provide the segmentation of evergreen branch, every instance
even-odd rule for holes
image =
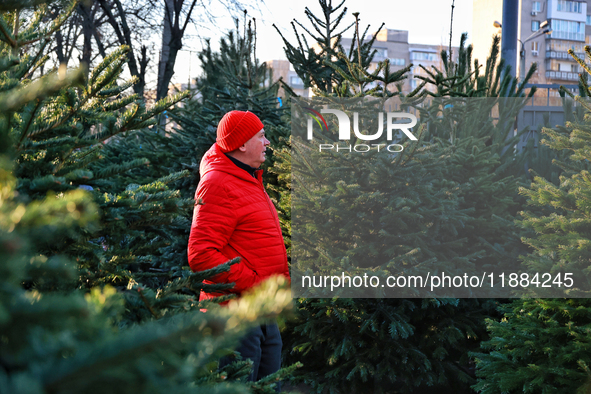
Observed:
[[[56,137],[39,141],[35,141],[29,140],[23,145],[23,149],[27,148],[32,147],[40,149],[46,149],[51,146],[60,146],[61,144],[65,144],[69,143],[74,139],[70,135],[65,137]]]
[[[569,49],[567,52],[587,73],[587,74],[591,75],[591,69],[587,63],[582,59],[578,57],[572,49]],[[591,58],[591,47],[587,44],[584,48],[585,53],[586,53],[588,58]]]
[[[102,110],[105,112],[110,113],[118,110],[134,102],[138,101],[138,95],[136,94],[132,94],[132,95],[115,100],[104,104]]]
[[[25,30],[19,33],[19,37],[22,39],[24,37],[30,36],[37,33],[36,32],[43,18],[46,18],[48,14],[48,4],[43,4],[39,7],[37,7],[32,19],[28,21],[28,29]]]
[[[68,160],[60,170],[56,172],[55,176],[62,176],[62,175],[70,172],[75,171],[81,168],[87,168],[89,164],[98,160],[101,158],[100,154],[100,150],[102,146],[99,145],[94,148],[89,150],[88,149],[88,153],[83,155],[70,155]]]
[[[137,287],[137,291],[145,305],[154,318],[158,320],[160,318],[153,309],[144,295],[141,287]]]
[[[120,55],[114,59],[116,60],[109,62],[101,73],[97,75],[95,80],[87,86],[86,96],[84,101],[86,101],[92,97],[95,97],[103,88],[112,84],[116,84],[116,79],[121,73],[126,62],[124,55]],[[115,51],[115,54],[117,54],[121,51]],[[122,51],[123,53],[127,53],[127,51]],[[105,61],[101,62],[105,64]]]
[[[2,81],[0,81],[0,92],[3,92],[11,90],[19,86],[20,83],[18,79],[8,78],[6,80]]]
[[[20,59],[16,57],[12,57],[9,56],[0,58],[0,73],[2,73],[14,66],[20,63]]]
[[[62,386],[78,385],[84,387],[84,382],[97,371],[100,371],[129,363],[153,352],[164,344],[171,346],[181,341],[183,337],[189,338],[196,337],[203,329],[208,328],[214,336],[220,336],[223,332],[223,319],[215,318],[205,318],[196,312],[192,314],[185,314],[174,320],[172,325],[168,326],[157,324],[159,321],[133,329],[128,330],[117,338],[103,344],[91,352],[81,352],[76,356],[59,363],[54,367],[46,369],[45,388],[50,392],[59,392]],[[204,323],[199,327],[200,322]]]
[[[73,0],[64,12],[60,12],[60,16],[54,20],[49,28],[41,32],[33,34],[31,38],[25,36],[23,40],[18,40],[17,45],[20,47],[26,46],[38,41],[43,38],[48,37],[54,34],[61,26],[73,13],[78,3],[78,0]]]
[[[35,63],[34,64],[26,74],[23,78],[26,79],[31,79],[36,71],[49,60],[49,55],[45,55],[41,56],[42,52],[43,51],[39,51],[36,56],[32,59],[31,58],[31,63]]]
[[[139,122],[143,122],[157,115],[186,98],[190,97],[191,93],[189,91],[186,91],[175,94],[174,96],[168,96],[160,100],[149,110],[143,113],[139,117]]]
[[[37,100],[30,102],[25,108],[24,112],[25,116],[25,120],[21,133],[20,137],[17,143],[17,149],[23,141],[33,123],[36,114],[41,105],[41,100],[37,99]],[[33,107],[30,109],[27,107]]]
[[[300,361],[296,363],[291,365],[292,366],[282,368],[278,371],[263,378],[253,383],[253,387],[263,387],[268,384],[271,384],[271,387],[275,387],[275,384],[286,377],[290,376],[298,369],[303,367],[303,365]]]
[[[90,171],[82,169],[76,169],[65,174],[64,176],[66,180],[67,181],[71,183],[77,183],[75,184],[85,183],[93,177],[93,173]]]
[[[157,124],[158,122],[156,119],[152,118],[151,118],[141,122],[133,124],[133,129],[135,130],[139,130],[144,129]]]
[[[294,20],[295,24],[296,23],[306,32],[320,45],[321,50],[322,51],[318,54],[321,55],[327,52],[327,50],[323,42],[323,40],[315,36],[304,26],[298,21]],[[298,34],[297,32],[296,30],[296,34]],[[301,45],[300,43],[300,47],[301,49]],[[295,25],[294,28],[295,30]]]
[[[4,39],[0,39],[0,40],[5,42],[10,45],[13,49],[17,47],[17,43],[13,36],[10,32],[10,29],[8,25],[7,25],[4,17],[3,17],[1,18],[0,19],[0,32],[4,37]]]
[[[116,96],[122,93],[126,90],[131,87],[138,82],[138,77],[133,75],[131,79],[115,87],[107,89],[104,89],[97,93],[97,98],[104,98]]]
[[[92,71],[89,78],[89,84],[94,84],[101,75],[111,64],[125,56],[130,51],[129,47],[125,46],[121,46],[116,50],[111,53],[96,67]]]
[[[353,21],[352,23],[344,28],[340,32],[335,34],[335,37],[339,37],[339,38],[348,30],[355,25]],[[341,18],[339,16],[338,20],[339,24]],[[369,28],[369,25],[368,26]],[[367,32],[367,29],[366,30]]]
[[[130,161],[119,164],[114,164],[102,169],[96,173],[94,180],[108,178],[121,173],[127,172],[131,169],[146,165],[149,165],[149,161],[146,159],[137,159]]]
[[[135,101],[122,115],[122,116],[118,118],[114,126],[114,130],[111,131],[111,136],[114,136],[118,134],[131,129],[127,126],[131,125],[134,119],[140,112],[140,107],[141,103]]]
[[[158,297],[165,297],[170,294],[180,291],[184,288],[188,288],[192,290],[195,290],[193,286],[196,283],[203,285],[203,280],[211,278],[219,274],[230,270],[231,266],[240,262],[240,257],[236,257],[229,261],[213,268],[207,270],[194,272],[188,278],[180,278],[166,285],[159,293]],[[234,285],[230,285],[227,289],[231,289]]]
[[[146,188],[149,188],[151,185],[160,183],[165,184],[176,181],[184,177],[187,177],[191,175],[190,171],[186,170],[182,170],[160,178],[148,185],[145,185]],[[141,189],[145,186],[143,186],[139,188]]]
[[[43,109],[41,115],[46,115],[50,119],[42,118],[37,120],[36,128],[29,132],[28,137],[30,138],[34,136],[37,137],[47,132],[57,130],[66,123],[66,121],[72,117],[77,111],[73,108],[65,109],[62,106],[56,105],[51,106],[51,102],[50,105],[46,105]]]
[[[48,175],[33,179],[29,184],[29,189],[33,191],[39,191],[58,190],[71,189],[72,187],[68,185],[64,177],[59,177],[52,175]]]
[[[10,11],[23,9],[27,8],[31,8],[36,6],[50,2],[52,0],[3,0],[0,4],[0,11]]]
[[[4,93],[0,94],[0,107],[5,112],[10,112],[15,111],[23,106],[27,103],[55,93],[64,87],[80,82],[83,74],[81,69],[79,69],[64,76],[61,76],[55,73],[45,76],[21,89],[14,92]]]
[[[240,300],[231,303],[225,308],[205,314],[198,312],[178,314],[168,319],[156,320],[127,330],[114,339],[106,340],[90,349],[81,349],[75,356],[47,365],[42,370],[42,380],[47,391],[52,392],[62,391],[66,386],[71,389],[73,387],[83,388],[88,383],[88,376],[96,376],[96,371],[119,369],[129,363],[150,355],[156,350],[164,346],[170,349],[186,347],[186,340],[196,341],[207,335],[223,339],[215,344],[222,345],[225,334],[236,336],[260,321],[271,319],[291,307],[291,293],[285,288],[285,280],[278,279],[265,281],[254,293],[245,294]]]

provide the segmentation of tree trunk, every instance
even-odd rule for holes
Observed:
[[[197,0],[193,0],[187,12],[185,21],[181,24],[180,20],[181,14],[185,0],[164,0],[165,6],[165,15],[164,19],[162,47],[159,65],[157,92],[157,100],[168,96],[168,88],[174,72],[174,68],[177,56],[182,47],[182,41],[185,30],[190,20],[192,12],[196,4]]]
[[[82,17],[82,22],[83,44],[82,54],[80,58],[80,63],[86,66],[87,74],[90,67],[91,60],[92,54],[92,47],[93,25],[91,17],[91,6],[88,6],[86,3],[82,2],[78,6],[79,13]]]
[[[162,42],[158,73],[157,94],[157,100],[167,96],[168,94],[168,86],[174,72],[174,62],[176,59],[176,54],[174,54],[174,60],[171,56],[171,52],[173,43],[173,37],[174,23],[173,19],[174,15],[174,0],[164,0],[165,8],[165,14],[163,24]]]
[[[120,26],[111,11],[110,5],[104,0],[99,0],[99,3],[114,30],[118,40],[121,45],[127,45],[130,49],[128,56],[128,64],[131,76],[136,76],[139,80],[139,82],[133,86],[134,92],[138,94],[142,98],[144,97],[145,79],[145,67],[141,67],[142,73],[138,67],[133,49],[133,45],[131,37],[131,30],[128,25],[126,15],[120,0],[113,0],[119,15],[122,24]]]

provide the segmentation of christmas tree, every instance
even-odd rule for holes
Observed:
[[[479,379],[475,389],[483,393],[504,392],[589,392],[589,363],[588,350],[590,340],[588,330],[590,322],[589,302],[586,298],[589,292],[588,255],[589,232],[585,226],[589,204],[588,191],[589,154],[586,146],[591,138],[589,131],[589,112],[591,108],[585,98],[572,96],[584,111],[584,116],[579,116],[577,111],[568,112],[566,124],[555,129],[543,128],[545,138],[541,141],[565,159],[552,161],[563,170],[557,185],[539,176],[535,177],[530,187],[519,189],[532,207],[522,213],[521,226],[532,231],[533,235],[522,239],[531,249],[522,259],[530,296],[553,297],[582,297],[578,298],[519,299],[503,308],[504,316],[501,321],[491,320],[487,322],[491,339],[483,344],[483,352],[475,354]],[[582,77],[581,84],[585,97],[590,91]],[[583,61],[575,57],[586,71],[590,71]],[[590,47],[586,47],[587,58],[591,55]]]
[[[386,156],[376,151],[365,153],[361,159],[344,159],[336,153],[328,156],[334,165],[326,169],[308,163],[318,163],[317,154],[292,140],[293,154],[290,161],[295,174],[306,180],[293,188],[293,236],[311,243],[291,252],[300,265],[321,269],[321,275],[344,272],[351,276],[367,273],[378,276],[393,266],[405,266],[405,274],[417,267],[451,271],[462,265],[472,264],[484,254],[482,246],[471,247],[466,238],[458,235],[464,226],[476,226],[471,210],[462,208],[460,181],[448,175],[455,167],[449,146],[438,143],[436,129],[416,127],[419,143],[401,141],[402,152]],[[316,392],[383,392],[387,391],[412,392],[434,386],[439,390],[469,390],[473,372],[467,351],[477,347],[479,339],[485,335],[484,316],[491,314],[493,305],[488,301],[448,299],[326,299],[302,298],[298,301],[298,321],[293,324],[286,340],[291,351],[287,358],[302,360],[305,364],[299,377],[311,385]],[[391,72],[388,61],[380,62],[375,73],[367,70],[372,58],[371,43],[355,30],[352,48],[332,49],[318,41],[319,46],[329,52],[328,58],[314,55],[305,44],[297,46],[285,41],[286,53],[318,97],[374,97],[383,99],[397,97],[408,106],[418,104],[419,89],[404,96],[398,87],[408,69],[397,73]],[[313,31],[339,30],[330,20],[322,20],[322,26],[313,24]],[[333,15],[336,9],[327,2],[321,2],[321,15]],[[336,144],[336,137],[325,133],[314,136],[329,144]],[[369,231],[379,232],[384,237],[377,242],[363,237]],[[483,154],[475,159],[491,166],[500,164]],[[359,267],[349,262],[361,256],[372,265]],[[326,42],[340,42],[336,34]],[[333,72],[321,74],[322,67],[329,68]],[[498,186],[501,192],[508,192],[506,187]],[[328,128],[338,129],[332,122]],[[293,183],[301,181],[295,175]],[[348,297],[342,290],[339,296]],[[315,289],[309,289],[311,298]]]
[[[177,173],[141,184],[125,184],[127,171],[150,164],[143,158],[106,164],[102,153],[106,145],[120,143],[116,138],[133,137],[134,130],[144,130],[155,123],[154,116],[182,99],[186,94],[167,98],[148,110],[137,96],[125,92],[135,81],[118,84],[127,49],[116,50],[92,71],[57,69],[42,74],[45,51],[53,33],[75,8],[73,3],[57,21],[46,17],[46,5],[28,8],[25,1],[0,17],[0,103],[4,106],[0,119],[0,244],[1,293],[0,334],[2,338],[0,392],[161,392],[168,390],[179,392],[273,392],[278,375],[253,385],[226,382],[247,377],[247,362],[218,374],[215,361],[258,319],[273,319],[290,303],[289,294],[278,281],[269,283],[260,291],[221,310],[209,305],[210,313],[201,314],[197,296],[203,287],[202,280],[229,268],[231,262],[205,273],[189,274],[183,259],[165,263],[172,232],[182,213],[193,206],[166,185],[186,174]]]

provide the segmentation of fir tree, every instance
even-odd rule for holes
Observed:
[[[238,336],[254,322],[252,317],[274,318],[281,309],[291,303],[288,291],[271,282],[260,292],[226,308],[204,314],[197,311],[139,325],[120,331],[113,326],[121,320],[124,307],[122,296],[112,287],[94,288],[86,294],[80,291],[54,292],[38,288],[63,287],[76,278],[78,270],[65,257],[39,255],[34,246],[40,240],[46,242],[57,241],[66,233],[93,226],[99,218],[97,207],[89,194],[82,190],[67,191],[60,199],[53,196],[26,204],[19,200],[16,193],[16,181],[10,172],[13,165],[4,153],[0,158],[0,303],[0,329],[3,345],[0,351],[0,392],[13,393],[129,392],[160,393],[164,391],[200,393],[248,393],[249,386],[226,382],[236,375],[247,375],[248,371],[211,372],[211,367],[227,346],[236,343]],[[273,393],[274,376],[252,388],[256,392]],[[23,282],[33,287],[27,290],[22,287]]]
[[[514,131],[515,120],[527,101],[535,93],[535,87],[526,95],[523,88],[535,70],[535,65],[530,68],[524,81],[512,79],[502,59],[496,64],[500,38],[494,36],[484,75],[480,74],[478,59],[474,61],[474,70],[471,66],[471,46],[465,47],[466,35],[461,38],[457,63],[449,60],[445,50],[441,55],[444,62],[444,70],[426,69],[427,77],[417,77],[436,89],[426,92],[434,98],[431,104],[419,107],[422,121],[428,122],[426,139],[441,146],[449,154],[442,164],[445,179],[458,182],[461,202],[459,208],[469,213],[470,220],[458,229],[458,238],[468,239],[464,252],[478,254],[476,261],[481,270],[488,272],[500,271],[512,272],[518,269],[518,255],[525,252],[520,241],[521,231],[514,225],[515,215],[524,201],[517,198],[518,187],[528,184],[524,166],[534,158],[526,153],[518,152],[513,148],[526,130]],[[490,113],[496,114],[494,119]]]
[[[479,255],[480,248],[466,249],[468,240],[457,235],[466,224],[471,225],[470,211],[460,207],[458,181],[447,177],[441,160],[448,160],[450,148],[429,142],[430,131],[425,128],[420,144],[404,144],[404,152],[390,158],[372,151],[358,160],[344,160],[336,154],[329,157],[336,164],[322,173],[305,170],[310,153],[292,141],[294,155],[289,160],[295,172],[305,178],[306,190],[313,195],[309,199],[295,187],[293,202],[298,214],[292,220],[303,238],[313,240],[313,245],[301,252],[294,250],[294,258],[321,269],[323,275],[339,271],[351,276],[371,272],[374,276],[390,270],[385,265],[406,264],[405,273],[412,272],[413,267],[432,267],[432,271],[453,272],[455,267],[472,263]],[[323,299],[301,298],[298,302],[298,321],[294,323],[286,340],[292,353],[287,358],[303,360],[304,366],[299,377],[310,384],[316,392],[386,392],[415,392],[434,385],[439,390],[467,390],[473,379],[467,351],[478,346],[478,339],[484,335],[483,317],[491,313],[491,303],[486,301],[449,299],[374,299]],[[364,40],[356,28],[353,48],[331,52],[338,62],[315,59],[318,63],[330,68],[340,78],[339,82],[324,80],[313,84],[317,96],[358,97],[369,96],[384,98],[401,95],[395,88],[412,65],[397,73],[390,73],[388,61],[379,64],[377,73],[366,70],[372,58],[371,41]],[[383,234],[383,240],[364,242],[363,234],[377,227]],[[357,256],[367,256],[372,266],[354,267],[346,261]],[[312,66],[293,56],[294,68],[313,70]],[[286,41],[286,52],[306,54],[306,48],[291,46]],[[419,89],[401,100],[413,104]],[[321,3],[322,14],[330,15],[330,5]],[[365,215],[353,218],[352,212],[360,212],[362,207]]]
[[[532,208],[522,213],[521,227],[532,231],[533,235],[523,238],[523,242],[530,247],[531,252],[522,258],[524,267],[523,274],[529,276],[529,295],[547,297],[585,297],[589,294],[588,254],[589,232],[587,228],[589,199],[588,163],[589,157],[587,146],[591,138],[589,131],[589,112],[591,108],[582,97],[574,97],[585,111],[584,117],[578,117],[575,112],[566,115],[572,120],[555,129],[543,129],[546,138],[541,141],[566,159],[562,161],[554,159],[553,163],[561,168],[562,174],[557,185],[539,176],[535,177],[530,187],[519,189],[527,199]],[[475,354],[478,367],[477,372],[480,379],[474,389],[485,393],[500,392],[589,392],[588,328],[590,321],[589,304],[586,299],[557,298],[553,299],[523,299],[517,300],[503,308],[504,318],[500,321],[490,320],[487,325],[492,338],[482,345],[485,352]],[[586,96],[589,91],[583,79],[582,83]],[[586,46],[587,57],[591,55],[591,50]]]
[[[107,283],[126,291],[128,317],[135,322],[139,316],[153,317],[175,312],[193,304],[203,278],[189,275],[181,252],[173,256],[170,247],[174,240],[175,227],[189,226],[179,215],[192,209],[193,201],[181,199],[178,191],[170,190],[166,184],[187,175],[181,172],[157,179],[144,179],[145,184],[124,184],[119,174],[150,164],[145,158],[107,162],[101,152],[105,146],[116,145],[116,138],[155,124],[154,116],[188,95],[182,94],[163,100],[148,110],[136,94],[126,94],[134,80],[119,84],[118,79],[125,63],[126,47],[113,52],[85,78],[84,72],[61,69],[36,80],[34,73],[47,59],[42,55],[52,29],[42,31],[44,7],[36,11],[29,25],[15,25],[11,16],[3,30],[4,54],[26,52],[18,62],[2,74],[5,88],[22,87],[11,97],[22,97],[25,102],[12,113],[5,113],[7,133],[12,139],[18,164],[14,170],[21,199],[45,199],[47,192],[60,193],[81,188],[91,189],[101,214],[100,224],[91,231],[65,232],[58,242],[40,242],[36,244],[38,252],[46,255],[65,254],[79,262],[80,272],[79,286],[90,287]],[[164,292],[156,298],[157,290],[171,280],[184,280],[186,284],[176,295]],[[52,82],[52,78],[57,80],[53,91],[31,98],[30,93]],[[150,310],[157,300],[162,309],[158,314]],[[36,31],[35,40],[27,35],[29,30]],[[166,302],[158,298],[164,295],[170,296]]]
[[[257,318],[272,319],[290,302],[288,292],[279,288],[280,282],[269,282],[261,294],[245,297],[228,308],[201,314],[196,296],[203,287],[202,280],[229,268],[233,261],[208,272],[193,274],[182,268],[186,260],[163,263],[171,237],[168,227],[193,205],[165,185],[185,175],[177,173],[141,184],[120,184],[121,173],[149,163],[144,159],[105,164],[101,151],[107,141],[153,125],[155,116],[187,95],[167,98],[148,110],[137,96],[124,93],[134,82],[117,83],[126,55],[125,47],[109,55],[86,79],[84,70],[54,70],[44,75],[39,71],[47,59],[43,54],[51,35],[68,16],[67,12],[56,22],[45,17],[47,8],[43,5],[32,9],[19,9],[0,15],[0,101],[4,110],[0,115],[0,263],[2,274],[0,332],[2,338],[0,392],[247,392],[250,388],[258,392],[273,392],[274,382],[289,370],[252,385],[230,384],[224,381],[242,379],[249,374],[246,361],[222,373],[215,372],[215,362]]]
[[[340,25],[347,12],[347,8],[343,7],[344,1],[333,7],[332,0],[319,0],[323,18],[318,17],[306,7],[305,14],[310,21],[315,34],[295,19],[292,25],[298,44],[297,46],[290,43],[276,27],[283,40],[285,54],[306,87],[311,87],[314,95],[335,95],[339,97],[346,97],[382,94],[385,98],[397,95],[400,91],[402,86],[398,86],[398,92],[394,92],[391,85],[389,90],[389,84],[397,85],[406,78],[405,74],[409,71],[412,65],[395,72],[391,72],[388,59],[379,63],[378,67],[370,74],[368,68],[376,52],[372,48],[376,35],[366,40],[369,25],[361,35],[357,26],[354,30],[353,44],[348,50],[339,43],[343,34],[356,24],[354,22],[344,28]],[[313,44],[309,45],[305,35],[299,33],[296,24],[307,33]],[[370,82],[376,85],[374,89],[366,89]],[[289,86],[283,85],[289,92]],[[353,79],[347,74],[352,74]]]

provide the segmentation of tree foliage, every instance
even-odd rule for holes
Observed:
[[[250,364],[244,360],[218,372],[216,360],[236,345],[241,334],[261,320],[274,319],[291,304],[289,292],[280,280],[267,282],[260,290],[224,308],[208,305],[208,313],[201,313],[198,297],[204,279],[228,269],[235,260],[207,272],[190,274],[178,249],[177,228],[187,225],[183,216],[194,204],[166,185],[187,175],[181,171],[157,178],[144,177],[142,183],[124,183],[132,170],[150,165],[148,160],[137,155],[112,163],[106,162],[104,152],[126,141],[131,152],[139,150],[134,134],[155,135],[148,127],[156,123],[154,117],[185,97],[186,93],[167,98],[148,109],[137,95],[126,93],[135,80],[119,83],[128,48],[113,51],[93,70],[68,70],[65,66],[42,73],[51,35],[69,15],[65,14],[59,21],[47,17],[47,6],[30,9],[19,8],[0,15],[0,133],[0,339],[0,391],[13,393],[122,392],[160,393],[165,391],[205,393],[274,392],[275,380],[292,370],[283,371],[261,382],[244,384]]]
[[[475,388],[480,392],[487,393],[500,392],[589,392],[589,362],[587,349],[589,345],[589,306],[586,298],[589,292],[588,254],[589,232],[585,224],[588,220],[589,194],[589,157],[587,145],[591,139],[588,126],[590,106],[583,97],[573,97],[584,111],[584,116],[579,116],[580,111],[568,106],[567,123],[563,126],[542,129],[545,137],[541,142],[547,145],[555,154],[554,164],[562,170],[558,184],[537,175],[529,187],[521,187],[520,192],[527,198],[530,208],[521,213],[520,226],[532,232],[522,241],[532,249],[522,257],[524,271],[532,280],[530,296],[578,297],[577,298],[519,299],[501,309],[505,314],[501,321],[491,320],[487,322],[491,339],[483,344],[484,351],[474,355],[477,361],[479,381]],[[588,88],[582,82],[584,96],[588,95]],[[551,288],[537,288],[549,283]],[[568,275],[574,283],[569,286]],[[535,283],[536,273],[539,283]]]

